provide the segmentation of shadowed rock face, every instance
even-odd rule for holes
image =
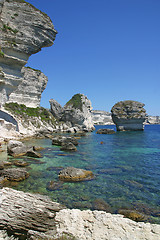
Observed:
[[[56,32],[52,23],[49,17],[45,14],[40,11],[30,4],[24,1],[20,0],[1,0],[0,3],[0,98],[2,105],[7,101],[9,96],[17,87],[21,83],[23,79],[23,72],[21,72],[22,67],[27,63],[29,56],[40,51],[44,47],[48,47],[52,45],[55,38],[57,32]]]
[[[143,124],[146,118],[146,110],[142,107],[144,107],[144,104],[136,101],[132,101],[128,100],[126,101],[121,101],[117,103],[113,106],[111,110],[112,114],[112,119],[113,121],[116,125],[118,131],[133,130],[143,130],[144,128]]]

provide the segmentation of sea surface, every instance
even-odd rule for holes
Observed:
[[[160,125],[146,125],[144,131],[117,132],[113,134],[106,135],[96,134],[96,129],[103,128],[108,128],[115,129],[115,126],[97,126],[95,131],[91,133],[87,133],[85,136],[78,139],[79,144],[77,147],[78,151],[70,153],[60,151],[60,147],[53,146],[51,139],[35,139],[25,142],[30,145],[43,146],[45,149],[41,151],[43,158],[35,159],[24,157],[24,159],[30,164],[27,168],[30,174],[28,179],[14,186],[15,189],[48,195],[53,200],[63,204],[69,208],[90,209],[96,209],[98,202],[106,204],[112,213],[116,213],[121,209],[134,209],[150,217],[148,221],[160,224]],[[73,183],[68,182],[64,183],[59,181],[58,174],[61,169],[70,166],[93,171],[95,177],[93,180]],[[48,182],[55,181],[56,190],[48,191]]]

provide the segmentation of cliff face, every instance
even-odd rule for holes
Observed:
[[[113,106],[111,110],[112,114],[112,119],[113,121],[116,125],[118,131],[133,130],[143,130],[144,127],[143,124],[146,118],[146,112],[144,108],[144,104],[136,101],[126,100],[128,101],[121,101],[117,103]]]
[[[105,111],[97,110],[93,110],[91,111],[92,115],[92,119],[95,125],[110,125],[114,124],[112,120],[111,113]]]
[[[42,93],[46,87],[48,79],[41,71],[32,69],[30,68],[23,67],[21,73],[22,71],[23,77],[24,75],[23,80],[19,85],[16,90],[12,92],[9,97],[9,101],[7,102],[16,102],[19,104],[23,104],[27,106],[28,107],[34,108],[39,107]]]
[[[1,104],[3,104],[9,99],[9,95],[13,92],[22,81],[23,79],[23,71],[21,71],[22,67],[27,63],[29,56],[38,52],[44,47],[48,47],[52,45],[56,35],[56,31],[49,17],[45,14],[40,11],[30,4],[22,0],[0,0],[0,96]]]

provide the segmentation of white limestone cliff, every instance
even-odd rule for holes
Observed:
[[[24,75],[23,80],[15,90],[10,94],[9,99],[7,102],[16,102],[19,104],[23,104],[27,106],[28,107],[35,108],[40,106],[41,95],[44,90],[46,87],[48,79],[40,70],[35,70],[27,67],[23,67],[21,73],[22,71],[23,77]]]
[[[37,9],[29,3],[22,0],[0,0],[0,102],[2,106],[9,99],[9,95],[16,89],[23,79],[23,71],[21,71],[22,67],[26,64],[30,55],[34,54],[40,51],[44,47],[48,47],[52,45],[56,35],[56,31],[53,26],[52,22],[48,16]]]
[[[93,110],[91,111],[92,115],[92,119],[95,125],[112,125],[114,124],[112,120],[111,113],[106,111],[98,110]]]

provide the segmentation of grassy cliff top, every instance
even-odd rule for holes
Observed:
[[[76,94],[67,102],[65,106],[67,107],[68,106],[72,106],[73,108],[80,109],[82,112],[82,94],[78,94],[80,93]]]

